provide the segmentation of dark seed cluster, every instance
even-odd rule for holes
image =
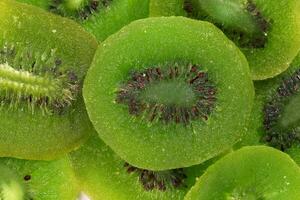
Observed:
[[[119,88],[116,97],[116,102],[120,104],[124,104],[128,106],[130,114],[136,116],[142,116],[150,122],[159,121],[166,123],[174,122],[180,124],[188,125],[190,121],[198,119],[207,120],[210,114],[214,110],[216,99],[216,88],[208,78],[208,74],[205,72],[200,70],[200,66],[190,64],[182,67],[176,66],[170,66],[166,68],[157,67],[149,68],[141,72],[134,72],[126,83]],[[163,81],[176,79],[180,83],[182,82],[188,85],[193,91],[197,98],[197,101],[193,104],[188,106],[168,105],[162,104],[158,102],[151,102],[146,99],[140,98],[140,93],[148,86],[152,84],[158,84]]]
[[[67,71],[63,72],[59,70],[62,64],[62,60],[58,58],[53,59],[50,54],[48,60],[43,60],[32,54],[30,50],[24,50],[24,52],[17,52],[16,48],[12,45],[7,45],[0,49],[0,64],[4,64],[7,63],[12,66],[16,70],[20,72],[29,72],[30,74],[46,78],[44,79],[58,80],[61,82],[61,86],[60,91],[63,94],[57,94],[57,97],[49,96],[38,96],[31,94],[24,94],[11,90],[8,91],[0,88],[0,105],[5,106],[11,108],[17,108],[22,103],[26,103],[29,109],[33,112],[37,108],[42,109],[45,114],[50,114],[54,113],[59,114],[63,114],[66,110],[65,108],[69,107],[76,98],[77,95],[80,90],[80,82],[75,72],[71,71]]]
[[[282,84],[278,88],[276,92],[271,101],[267,103],[264,107],[264,127],[266,134],[263,138],[263,141],[268,142],[272,146],[277,148],[283,151],[289,148],[296,143],[300,143],[300,131],[294,128],[290,129],[285,129],[278,126],[278,120],[281,114],[284,107],[290,98],[295,95],[299,94],[300,88],[300,70],[297,70],[290,78],[283,80]]]
[[[113,1],[111,0],[89,0],[87,5],[83,5],[82,8],[81,8],[75,12],[73,17],[77,19],[84,20],[88,19],[89,17],[95,13],[100,11],[101,8],[106,7]],[[63,1],[64,0],[52,0],[49,6],[49,10],[54,13],[64,16],[66,15],[66,8],[64,8]]]
[[[187,177],[183,169],[182,168],[163,171],[157,171],[157,172],[149,170],[141,169],[134,167],[127,163],[125,163],[124,166],[127,170],[128,173],[137,173],[139,176],[139,180],[143,187],[146,191],[151,191],[155,189],[159,190],[160,191],[166,191],[168,187],[178,188],[182,187],[186,187],[185,183],[184,182]]]

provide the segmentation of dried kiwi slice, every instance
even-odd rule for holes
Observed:
[[[0,2],[0,113],[1,117],[0,128],[0,157],[6,156],[30,159],[52,159],[72,150],[80,145],[88,138],[91,127],[85,108],[81,92],[83,78],[90,64],[97,46],[96,40],[78,25],[70,20],[48,13],[38,8],[15,2],[5,0]]]
[[[231,147],[239,138],[243,132],[247,118],[251,109],[254,91],[247,63],[244,57],[231,41],[226,38],[219,29],[207,22],[202,22],[181,17],[164,17],[160,18],[151,18],[135,21],[107,39],[98,50],[85,80],[83,92],[89,116],[100,136],[113,150],[125,160],[136,167],[154,170],[160,170],[184,167],[200,163]]]
[[[22,2],[35,5],[41,7],[46,10],[51,12],[62,16],[71,18],[79,23],[89,32],[96,36],[99,41],[102,41],[110,35],[114,33],[124,26],[137,19],[146,18],[149,14],[149,0],[42,0],[38,1],[34,0],[17,0]]]
[[[261,143],[270,145],[283,151],[291,152],[291,155],[296,155],[295,151],[299,149],[300,141],[300,121],[299,123],[300,116],[298,112],[299,108],[300,82],[300,53],[298,55],[288,70],[274,79],[259,82],[255,83],[256,89],[256,96],[251,118],[249,129],[246,135],[238,146],[256,144]],[[293,148],[293,151],[288,149]]]
[[[214,23],[224,31],[228,37],[236,43],[247,57],[252,74],[253,80],[260,80],[270,78],[275,76],[286,70],[296,55],[300,47],[300,4],[298,0],[283,1],[277,0],[270,1],[262,0],[185,0],[187,13],[190,17],[210,21]]]
[[[95,136],[90,138],[90,140],[82,147],[78,150],[69,154],[69,157],[73,167],[75,175],[78,180],[81,189],[90,199],[121,200],[135,199],[152,200],[181,200],[187,192],[195,183],[197,178],[205,171],[206,167],[216,160],[210,160],[204,165],[198,165],[187,168],[159,171],[151,171],[141,169],[131,166],[114,153],[114,152],[99,139],[95,132]]]
[[[200,177],[196,184],[189,192],[186,196],[184,200],[220,200],[243,199],[272,200],[285,200],[298,199],[300,192],[300,169],[292,159],[288,155],[270,147],[260,146],[255,146],[251,147],[245,147],[237,151],[227,155],[208,168],[204,175]]]
[[[32,161],[9,158],[0,158],[0,200],[59,200],[57,199],[65,200],[75,200],[79,193],[79,188],[69,161],[66,157],[59,160],[51,161]]]

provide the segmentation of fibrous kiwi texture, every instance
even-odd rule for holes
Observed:
[[[91,199],[120,200],[136,199],[151,200],[182,200],[187,192],[194,184],[197,178],[205,171],[206,167],[214,161],[207,161],[210,162],[202,165],[198,165],[187,168],[176,169],[160,171],[154,171],[133,167],[127,163],[118,156],[98,138],[97,134],[95,132],[95,136],[91,137],[87,143],[78,150],[69,154],[69,158],[72,164],[76,178],[82,191]]]
[[[43,0],[39,1],[33,0],[17,0],[19,1],[41,7],[42,8],[50,12],[66,17],[70,18],[76,21],[82,25],[88,32],[92,33],[96,37],[98,41],[102,41],[110,35],[114,33],[124,26],[137,19],[146,18],[149,14],[149,0]]]
[[[36,161],[22,160],[11,158],[0,158],[0,200],[59,200],[57,199],[65,200],[75,200],[80,191],[71,166],[69,161],[66,157],[59,160],[49,161]]]
[[[245,124],[252,106],[253,94],[253,87],[247,63],[241,52],[213,25],[207,22],[202,22],[181,17],[163,17],[161,18],[151,18],[135,21],[107,39],[99,48],[84,83],[84,97],[90,118],[101,138],[123,159],[133,166],[145,169],[160,170],[185,167],[200,163],[213,157],[232,146],[239,138],[244,131]]]
[[[230,0],[226,1],[220,0],[186,0],[186,9],[190,17],[205,20],[211,21],[223,30],[223,32],[239,46],[247,58],[251,71],[253,80],[260,80],[270,78],[275,76],[286,70],[298,52],[300,47],[300,16],[299,12],[300,4],[298,0],[283,1],[277,0],[270,1],[262,0]]]
[[[300,134],[299,130],[300,126],[299,119],[300,119],[298,111],[299,107],[300,81],[300,55],[298,55],[287,71],[275,78],[268,80],[255,83],[256,95],[248,131],[239,145],[240,146],[245,145],[262,144],[266,144],[291,154],[292,157],[297,156],[296,151],[299,151],[300,139]]]
[[[237,151],[227,155],[208,168],[206,172],[202,175],[186,196],[184,200],[238,200],[242,199],[269,200],[285,200],[298,199],[300,194],[300,170],[296,163],[286,154],[270,147],[260,146],[254,146],[250,147],[245,147]]]
[[[38,8],[13,1],[0,1],[0,113],[1,117],[0,128],[0,157],[9,156],[28,159],[51,159],[59,156],[79,146],[88,138],[91,127],[82,98],[81,90],[83,79],[93,57],[97,44],[95,39],[78,25],[70,20],[48,13]]]

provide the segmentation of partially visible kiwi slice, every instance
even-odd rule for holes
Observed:
[[[285,151],[292,147],[295,148],[300,144],[300,131],[299,133],[300,126],[299,119],[300,119],[298,111],[299,109],[299,104],[298,97],[300,93],[300,53],[298,55],[288,70],[274,79],[272,79],[255,83],[256,95],[249,128],[248,132],[239,145],[248,145],[262,143],[270,145],[283,151]]]
[[[298,199],[300,195],[300,169],[297,165],[288,155],[270,147],[260,146],[254,146],[250,147],[245,147],[237,151],[227,155],[209,167],[205,173],[200,178],[192,189],[188,193],[185,198],[185,200],[237,200],[243,199],[256,200],[285,200]]]
[[[137,19],[144,18],[149,15],[149,0],[42,0],[38,1],[34,0],[17,0],[19,1],[41,7],[42,8],[50,12],[66,17],[70,18],[76,21],[82,25],[86,30],[96,36],[98,41],[102,41],[110,35],[114,33],[124,26]]]
[[[231,41],[226,38],[219,29],[209,23],[181,17],[164,17],[160,18],[151,18],[135,21],[107,39],[98,50],[84,83],[84,97],[90,118],[100,136],[115,152],[132,165],[141,168],[153,170],[160,170],[185,167],[197,164],[213,157],[232,146],[240,137],[244,130],[247,118],[251,109],[254,92],[247,62],[242,54]]]
[[[9,156],[28,159],[53,159],[76,148],[88,138],[91,128],[82,97],[81,90],[83,79],[94,55],[97,45],[96,40],[73,21],[48,13],[38,8],[8,0],[2,0],[0,4],[0,113],[1,117],[0,128],[0,157]]]
[[[79,193],[79,189],[72,169],[68,159],[66,157],[59,160],[49,161],[34,161],[22,160],[11,158],[0,158],[0,197],[1,200],[59,200],[57,199],[66,200],[75,200]]]
[[[189,17],[208,21],[212,22],[222,29],[224,33],[238,45],[246,56],[252,73],[253,80],[260,80],[270,78],[275,76],[287,69],[289,65],[297,54],[300,48],[300,4],[298,0],[291,0],[287,1],[273,0],[271,1],[263,0],[185,0],[185,4],[190,5],[186,9]]]
[[[138,168],[131,166],[114,153],[109,147],[104,144],[95,133],[85,145],[78,150],[69,154],[69,157],[73,167],[75,175],[78,180],[81,189],[90,199],[121,200],[135,199],[152,200],[181,200],[187,192],[194,184],[197,178],[205,171],[206,167],[216,160],[211,160],[203,165],[198,165],[187,168],[159,171],[152,171]]]

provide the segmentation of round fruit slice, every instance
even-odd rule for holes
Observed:
[[[300,107],[299,103],[300,87],[300,53],[293,62],[289,69],[284,73],[273,79],[256,83],[256,95],[249,128],[245,136],[239,146],[246,145],[250,145],[260,143],[264,143],[284,151],[291,152],[291,156],[296,155],[296,153],[292,153],[299,149],[300,141],[300,121],[299,123],[300,116],[298,111]],[[294,150],[289,150],[292,146]]]
[[[110,35],[114,33],[124,26],[137,19],[146,18],[149,14],[149,0],[38,0],[40,1],[32,0],[18,0],[18,1],[38,6],[46,10],[59,15],[70,18],[76,21],[82,25],[86,30],[96,36],[98,41],[102,41]]]
[[[1,167],[0,168],[1,175],[0,184],[0,199],[7,200],[56,200],[60,199],[65,200],[75,200],[79,193],[78,186],[70,164],[67,158],[53,161],[32,161],[9,158],[0,158]]]
[[[270,147],[258,146],[251,147],[245,147],[224,157],[209,167],[205,173],[200,178],[192,189],[188,193],[185,198],[185,200],[218,200],[241,199],[285,200],[298,199],[300,192],[300,169],[297,165],[288,155]]]
[[[0,113],[1,117],[0,128],[0,157],[6,156],[30,159],[52,159],[72,150],[80,145],[88,138],[91,127],[85,108],[81,91],[83,78],[92,60],[97,44],[95,39],[78,25],[70,20],[48,13],[38,8],[15,2],[5,0],[0,2]]]
[[[136,199],[151,200],[182,200],[187,192],[196,182],[196,178],[200,176],[211,163],[215,162],[215,160],[210,160],[202,165],[198,165],[187,168],[159,171],[153,171],[137,168],[130,165],[119,157],[107,146],[99,139],[95,132],[95,136],[90,139],[88,143],[75,152],[70,152],[69,157],[71,162],[77,179],[80,185],[81,190],[91,199],[120,200]]]
[[[84,83],[84,97],[90,118],[101,138],[119,155],[125,160],[136,167],[154,170],[160,170],[185,167],[200,163],[213,157],[223,151],[230,148],[240,137],[244,130],[252,105],[254,91],[247,63],[244,57],[234,44],[223,35],[221,31],[211,24],[181,17],[171,17],[167,18],[151,18],[135,21],[107,39],[99,48]]]

